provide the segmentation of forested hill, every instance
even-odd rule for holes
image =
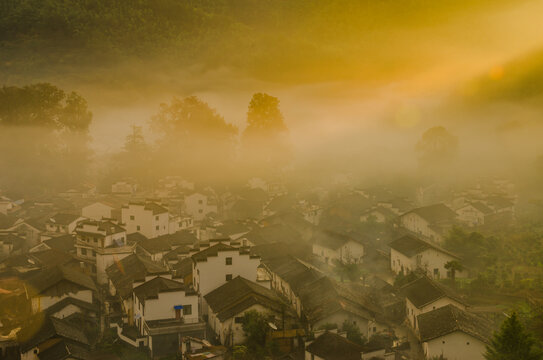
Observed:
[[[425,65],[421,58],[413,59],[409,52],[397,51],[402,48],[414,50],[421,45],[422,39],[413,42],[403,30],[431,28],[450,21],[457,16],[482,12],[516,2],[512,0],[359,0],[92,0],[1,0],[0,5],[0,74],[17,74],[36,71],[58,71],[65,67],[110,64],[126,58],[148,59],[153,58],[173,60],[176,66],[193,65],[234,67],[261,77],[275,78],[278,74],[303,78],[352,76],[354,72],[376,74],[372,65],[378,64],[388,72],[401,62],[402,69]]]

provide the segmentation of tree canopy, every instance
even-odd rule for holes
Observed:
[[[535,347],[535,341],[531,334],[527,331],[519,320],[517,314],[514,313],[504,321],[499,331],[494,334],[490,344],[486,347],[485,359],[490,360],[538,360],[542,359],[542,355]]]

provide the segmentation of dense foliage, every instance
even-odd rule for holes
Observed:
[[[542,359],[542,354],[535,349],[535,341],[532,336],[523,326],[514,312],[510,317],[505,320],[502,325],[500,330],[496,333],[488,346],[485,355],[486,360],[538,360]]]

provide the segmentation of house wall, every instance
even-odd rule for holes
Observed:
[[[404,274],[414,271],[418,268],[424,270],[427,276],[433,279],[440,279],[448,277],[448,271],[445,267],[446,262],[457,260],[453,257],[435,249],[428,249],[417,255],[410,258],[391,248],[391,268],[394,273],[399,274],[403,268]],[[467,270],[456,271],[456,278],[464,278],[468,276]]]
[[[447,274],[448,270],[445,268],[445,264],[450,261],[456,260],[455,258],[449,255],[437,250],[433,249],[426,249],[421,255],[421,264],[422,268],[426,270],[428,276],[434,279],[447,278]],[[468,275],[466,270],[462,271],[456,271],[455,277],[459,278],[464,278]]]
[[[200,193],[195,193],[185,197],[185,211],[193,217],[194,221],[200,221],[204,219],[207,214],[213,212],[217,213],[218,209],[216,204],[210,204],[208,200],[208,196]]]
[[[319,257],[324,263],[333,265],[334,264],[334,260],[338,260],[340,259],[340,255],[337,251],[330,249],[318,244],[312,244],[313,254]]]
[[[94,220],[101,220],[104,218],[112,218],[112,212],[113,208],[100,202],[95,203],[91,204],[82,208],[82,216]]]
[[[481,341],[462,332],[458,331],[423,343],[423,351],[428,359],[435,356],[438,357],[441,355],[448,360],[484,360],[485,344]]]
[[[208,257],[207,261],[193,262],[193,268],[194,286],[199,291],[202,296],[226,283],[226,274],[231,274],[233,278],[240,276],[245,278],[253,282],[257,281],[257,269],[260,263],[260,259],[256,258],[250,258],[249,254],[240,255],[238,250],[232,251],[222,251],[218,253],[218,256]],[[232,265],[226,265],[226,257],[232,257]]]
[[[416,263],[416,258],[414,257],[410,258],[395,250],[396,249],[391,249],[391,268],[394,273],[398,274],[402,272],[406,274],[413,271],[417,268]]]
[[[100,285],[104,285],[108,283],[108,279],[106,271],[107,268],[117,261],[119,261],[133,253],[132,248],[127,248],[126,252],[117,252],[113,254],[104,254],[96,253],[96,273],[97,281]]]
[[[458,220],[471,226],[483,225],[485,217],[484,214],[471,205],[467,205],[455,211],[457,212]]]
[[[154,214],[149,210],[145,210],[145,206],[142,204],[129,204],[127,207],[123,207],[121,213],[122,221],[125,225],[127,233],[128,234],[139,232],[148,238],[152,238],[167,234],[169,233],[169,213],[167,212],[160,214]],[[133,216],[133,221],[131,218]]]
[[[58,311],[52,314],[51,315],[51,316],[62,319],[71,315],[75,313],[83,313],[82,309],[76,305],[70,304],[69,305]]]
[[[184,305],[182,306],[191,305],[192,307],[192,315],[182,315],[185,321],[190,322],[197,322],[198,318],[198,295],[186,296],[184,291],[177,291],[175,292],[170,292],[160,293],[158,299],[147,299],[145,302],[145,315],[142,317],[147,321],[151,320],[170,319],[176,319],[174,306],[179,305]]]
[[[58,296],[36,296],[31,299],[32,307],[32,312],[37,313],[44,310],[66,298],[70,297],[84,301],[88,303],[93,303],[93,297],[92,290],[82,290],[77,292],[72,292]]]
[[[349,241],[339,249],[340,257],[341,261],[345,263],[357,263],[355,264],[361,263],[364,255],[364,246],[354,241]]]
[[[413,232],[422,236],[438,243],[443,243],[443,237],[430,228],[430,224],[424,219],[418,215],[414,213],[410,213],[404,215],[400,217],[400,224],[405,228]]]
[[[451,304],[463,310],[466,310],[466,306],[448,297],[444,297],[426,305],[421,308],[417,308],[410,300],[406,298],[406,312],[407,318],[409,323],[412,328],[418,331],[417,316],[428,312]]]
[[[221,322],[211,310],[209,312],[209,323],[214,331],[219,337],[221,344],[235,345],[244,343],[246,339],[241,323],[235,323],[235,318],[243,317],[246,312],[253,310],[266,314],[270,313],[269,309],[259,304],[255,304],[247,308],[241,312]]]

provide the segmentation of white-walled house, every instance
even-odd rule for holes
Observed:
[[[448,305],[438,309],[419,315],[417,319],[419,326],[420,342],[421,340],[424,353],[427,359],[442,356],[446,359],[451,360],[485,360],[484,354],[492,334],[492,327],[487,320],[465,311],[458,308],[453,305]]]
[[[363,336],[369,338],[375,334],[388,329],[387,325],[380,320],[382,311],[371,299],[367,294],[363,286],[355,283],[341,284],[325,276],[307,285],[301,289],[300,297],[302,305],[302,310],[308,322],[311,329],[317,329],[326,324],[336,324],[340,329],[344,322],[348,322],[359,328]]]
[[[323,277],[323,273],[303,263],[299,260],[291,256],[282,256],[275,258],[262,261],[262,267],[266,272],[271,281],[270,287],[277,292],[285,297],[295,310],[300,318],[302,314],[302,303],[300,297],[301,291],[303,287]]]
[[[122,207],[121,211],[122,223],[125,224],[126,230],[128,234],[139,232],[148,238],[152,238],[170,233],[169,218],[169,213],[166,208],[154,202],[151,202],[132,202]]]
[[[418,331],[417,321],[417,317],[422,314],[451,304],[463,310],[467,310],[464,302],[450,290],[442,286],[436,282],[424,276],[403,286],[401,290],[406,299],[406,314],[408,322],[415,331]]]
[[[249,311],[256,311],[265,314],[269,316],[269,321],[275,324],[278,329],[282,329],[282,324],[285,323],[285,329],[294,328],[296,316],[292,310],[288,308],[275,292],[246,279],[238,276],[225,284],[205,295],[205,300],[209,307],[208,322],[222,344],[226,346],[237,345],[243,343],[246,339],[242,326],[242,322],[244,314]]]
[[[473,203],[468,203],[462,206],[456,210],[457,216],[459,221],[466,224],[470,226],[480,226],[485,224],[485,219],[490,215],[494,213],[494,211],[483,203],[481,202],[471,202]]]
[[[75,244],[77,257],[83,267],[90,273],[95,275],[99,284],[107,284],[108,281],[106,271],[109,266],[129,255],[134,253],[136,244],[127,244],[127,237],[125,229],[110,221],[98,221],[86,220],[79,223],[75,230],[76,236],[76,242]]]
[[[158,276],[167,277],[171,275],[167,269],[159,263],[151,261],[145,257],[136,254],[132,254],[109,266],[106,270],[109,287],[109,294],[117,299],[121,307],[123,322],[132,325],[134,320],[133,301],[133,292],[134,284],[141,284]]]
[[[78,215],[70,214],[57,213],[46,221],[45,225],[46,231],[51,233],[66,234],[72,234],[74,231],[78,223],[79,222],[86,219],[83,217]]]
[[[364,255],[364,245],[347,235],[341,234],[331,231],[321,231],[316,233],[312,241],[313,243],[312,248],[313,254],[320,258],[323,263],[334,265],[335,260],[347,264],[357,264],[361,263]]]
[[[446,250],[436,245],[410,235],[406,235],[395,240],[389,244],[391,251],[390,255],[391,269],[395,274],[403,273],[404,274],[418,270],[422,271],[428,276],[433,279],[450,278],[451,276],[450,271],[445,268],[446,264],[451,261],[460,261],[459,257]],[[469,276],[466,269],[455,272],[455,276],[460,278]]]
[[[91,220],[114,219],[121,220],[121,205],[116,205],[105,200],[101,200],[90,204],[82,208],[82,216]]]
[[[29,278],[25,285],[26,293],[31,303],[32,314],[44,311],[67,298],[72,298],[88,304],[92,304],[97,289],[93,280],[87,275],[79,271],[58,266],[56,267],[39,271]]]
[[[216,196],[210,192],[206,191],[204,192],[193,192],[185,195],[184,200],[185,212],[191,216],[195,221],[200,221],[204,219],[207,214],[214,213],[218,213],[218,202]]]
[[[400,216],[400,225],[406,229],[420,236],[437,243],[442,243],[444,240],[443,236],[446,231],[452,227],[456,221],[456,213],[444,204],[439,203],[434,205],[427,206],[414,209],[405,213]]]
[[[247,250],[240,248],[236,248],[223,243],[219,243],[192,255],[193,267],[193,283],[196,290],[203,296],[236,277],[240,276],[253,282],[257,282],[257,269],[260,264],[260,257],[252,255]]]
[[[198,295],[192,288],[185,286],[183,283],[159,276],[135,287],[133,293],[133,304],[135,324],[141,336],[147,337],[147,344],[151,352],[152,357],[157,357],[174,354],[181,346],[181,340],[184,335],[203,337],[205,333],[205,323],[200,320]]]

